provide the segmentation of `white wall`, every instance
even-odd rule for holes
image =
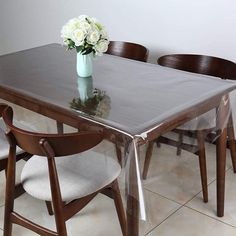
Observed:
[[[61,42],[60,33],[61,26],[69,19],[80,14],[86,14],[97,17],[106,27],[109,32],[111,39],[133,41],[141,43],[147,46],[150,50],[151,61],[155,62],[157,56],[166,53],[174,53],[179,52],[208,54],[227,58],[236,61],[236,0],[196,0],[126,0],[63,0],[0,0],[0,54],[6,53],[49,43],[54,42]]]

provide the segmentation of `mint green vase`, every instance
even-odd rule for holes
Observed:
[[[92,60],[93,56],[92,53],[84,55],[80,54],[82,53],[77,53],[77,72],[78,76],[83,77],[88,77],[92,75]]]

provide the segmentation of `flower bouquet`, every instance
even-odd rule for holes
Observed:
[[[61,36],[63,39],[65,45],[67,45],[68,49],[76,49],[77,53],[77,74],[81,77],[88,77],[92,75],[92,58],[96,55],[101,55],[107,51],[109,42],[108,36],[106,31],[104,27],[94,18],[84,15],[82,15],[77,18],[74,18],[68,21],[63,27],[61,31]]]
[[[73,49],[75,48],[77,52],[83,54],[81,55],[86,55],[92,53],[95,55],[100,55],[107,51],[109,42],[108,35],[103,25],[94,18],[84,15],[82,15],[77,18],[74,18],[68,21],[63,27],[61,31],[61,36],[65,44],[67,45],[68,49]]]

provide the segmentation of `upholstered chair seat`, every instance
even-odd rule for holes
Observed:
[[[59,181],[60,183],[62,199],[64,201],[70,201],[76,199],[81,198],[90,194],[96,192],[115,180],[119,176],[121,169],[119,164],[111,158],[90,150],[83,153],[70,156],[60,157],[56,159],[56,163]],[[42,200],[51,201],[51,194],[47,162],[47,157],[33,156],[26,164],[23,169],[21,176],[21,181],[26,192],[34,197]]]

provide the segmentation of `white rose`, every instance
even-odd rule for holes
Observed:
[[[78,29],[79,28],[87,32],[89,32],[91,29],[91,25],[85,20],[81,21],[80,21],[78,25]]]
[[[84,42],[84,38],[85,40],[86,35],[83,30],[79,29],[77,29],[73,32],[72,37],[72,39],[75,43],[76,46],[79,46],[83,44]]]
[[[100,32],[102,39],[106,39],[109,40],[107,31],[103,28]]]
[[[90,32],[87,37],[87,42],[90,44],[95,45],[98,41],[100,38],[100,34],[98,30],[94,29],[91,31]]]
[[[69,30],[67,25],[63,26],[63,27],[61,31],[61,37],[65,39],[68,38],[72,37],[71,36],[71,32]]]
[[[61,31],[61,37],[66,38],[71,38],[73,33],[73,31],[75,31],[77,27],[78,23],[78,19],[76,18],[72,18],[74,19],[69,20],[67,24],[63,26],[63,27]]]
[[[100,40],[95,46],[94,48],[96,52],[97,55],[101,55],[103,53],[107,51],[108,47],[109,41],[105,40]]]

